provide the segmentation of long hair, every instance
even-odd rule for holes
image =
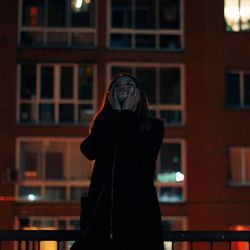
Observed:
[[[94,116],[92,124],[92,126],[95,120],[103,119],[107,113],[112,111],[112,107],[110,103],[108,98],[109,92],[112,88],[115,81],[120,78],[124,76],[126,76],[130,78],[135,82],[136,86],[139,90],[140,94],[140,99],[137,105],[137,108],[135,112],[136,118],[140,125],[140,130],[146,129],[147,128],[149,115],[148,108],[148,100],[146,95],[141,85],[135,77],[128,73],[122,73],[115,75],[112,79],[107,91],[104,96],[101,107],[100,108],[96,115]]]

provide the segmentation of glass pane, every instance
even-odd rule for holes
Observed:
[[[93,106],[89,104],[81,104],[79,105],[78,106],[78,122],[81,123],[82,123],[87,126],[90,125],[92,120],[94,116]]]
[[[41,161],[42,159],[41,150],[42,146],[41,143],[37,142],[21,142],[21,153],[20,158],[21,162],[21,177],[23,180],[42,179],[42,171],[41,167],[42,163]]]
[[[130,48],[131,46],[131,42],[132,36],[129,34],[111,34],[110,37],[111,44],[110,46],[114,48]]]
[[[131,28],[132,26],[132,1],[130,0],[112,0],[111,3],[112,18],[111,23],[112,28]]]
[[[42,66],[44,67],[41,67],[41,98],[48,99],[53,98],[54,96],[54,68],[52,67],[46,66]]]
[[[176,111],[162,110],[160,113],[160,117],[163,121],[164,119],[164,124],[165,126],[169,126],[173,125],[171,126],[180,125],[182,122],[182,115],[181,111]]]
[[[64,0],[55,0],[51,1],[48,1],[48,26],[51,27],[65,27],[66,25],[66,1]]]
[[[25,186],[20,186],[19,189],[19,198],[30,201],[34,201],[42,199],[41,198],[41,188],[39,187],[34,187],[36,186],[30,187],[26,186],[24,187]]]
[[[135,27],[138,29],[155,29],[155,1],[141,0],[136,0],[135,3]]]
[[[76,187],[72,187],[71,189],[70,196],[70,200],[73,201],[80,201],[82,196],[86,196],[88,193],[88,188],[82,188]]]
[[[250,31],[250,1],[248,0],[241,0],[240,3],[240,14],[241,26],[241,30],[244,31]]]
[[[36,66],[34,65],[22,65],[21,68],[21,86],[20,95],[21,99],[35,99],[36,95]]]
[[[60,104],[59,107],[59,122],[64,122],[68,123],[66,122],[73,123],[74,121],[74,104]]]
[[[22,45],[37,46],[42,46],[43,44],[43,33],[41,32],[21,32],[21,43]]]
[[[67,229],[66,226],[66,221],[64,220],[59,220],[58,223],[58,229],[61,230],[66,230]]]
[[[80,221],[78,220],[71,220],[70,223],[71,229],[74,230],[80,230]]]
[[[160,103],[171,104],[180,104],[180,69],[178,68],[161,68],[160,73]]]
[[[145,92],[147,97],[150,104],[155,104],[156,102],[156,69],[154,68],[136,68],[136,76],[138,80],[141,84]]]
[[[156,39],[155,35],[136,35],[136,47],[139,48],[155,48],[156,44],[155,45],[156,40],[155,37]]]
[[[92,169],[92,165],[90,161],[85,157],[82,154],[80,150],[80,142],[78,143],[75,142],[70,144],[70,163],[69,178],[72,180],[85,180],[89,181],[91,179]]]
[[[230,178],[229,176],[230,181],[235,182],[241,182],[242,180],[242,163],[243,165],[242,158],[242,154],[240,149],[230,149],[229,153],[230,165]]]
[[[44,26],[45,20],[45,4],[44,0],[23,0],[22,15],[22,24],[23,26],[34,27],[39,27]]]
[[[160,193],[159,200],[161,202],[181,202],[183,199],[182,188],[170,187],[164,187],[160,189]]]
[[[92,100],[93,98],[93,67],[89,66],[79,66],[78,69],[78,98],[81,99],[85,99]]]
[[[244,77],[244,106],[250,106],[250,74],[245,74]]]
[[[72,32],[72,39],[71,44],[75,46],[84,47],[93,47],[94,45],[94,35],[91,33],[86,33]]]
[[[226,77],[227,85],[227,102],[228,106],[233,107],[239,107],[241,106],[240,101],[240,75],[237,73],[227,73]]]
[[[65,195],[65,187],[46,187],[45,194],[45,199],[48,201],[61,201],[65,200],[66,196]]]
[[[24,103],[20,105],[20,122],[35,123],[36,117],[36,104],[26,104]]]
[[[60,98],[73,98],[73,67],[61,67],[60,82]]]
[[[40,104],[39,107],[39,122],[43,122],[47,123],[54,122],[54,104]]]
[[[159,5],[159,27],[162,29],[180,29],[180,1],[178,0],[160,0]]]
[[[166,143],[162,145],[160,152],[160,171],[158,172],[156,177],[157,181],[164,182],[180,182],[184,180],[184,176],[182,172],[181,161],[181,144],[177,143],[170,143],[166,144]]]
[[[169,220],[163,219],[162,221],[163,231],[178,231],[183,229],[183,224],[182,220],[175,219],[171,220]]]
[[[47,44],[50,45],[60,45],[64,46],[68,45],[68,33],[64,32],[48,32],[47,35]]]
[[[74,27],[94,27],[94,23],[95,5],[95,1],[87,1],[71,0],[71,26]]]
[[[112,67],[111,72],[111,78],[112,78],[116,75],[123,73],[127,73],[132,74],[132,68],[128,67],[120,67],[114,66],[116,67]]]
[[[250,182],[250,149],[247,149],[245,152],[245,163],[246,177],[246,181]]]
[[[160,48],[163,49],[176,50],[181,48],[181,43],[180,36],[178,35],[160,35]]]
[[[59,180],[64,179],[63,166],[63,154],[60,152],[46,152],[45,169],[45,176],[46,180]]]
[[[239,31],[240,29],[239,20],[240,16],[239,7],[239,1],[237,0],[224,0],[224,13],[226,29],[228,31]]]
[[[47,142],[44,144],[45,148],[45,179],[48,180],[64,180],[65,178],[65,164],[67,160],[66,157],[66,152],[67,148],[66,147],[66,143],[60,142]]]

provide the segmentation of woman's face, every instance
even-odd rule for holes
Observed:
[[[116,91],[117,95],[117,97],[120,103],[123,102],[128,97],[129,89],[132,89],[132,94],[136,87],[136,84],[133,79],[128,76],[123,76],[118,78],[117,78],[113,84],[112,89],[114,91]]]

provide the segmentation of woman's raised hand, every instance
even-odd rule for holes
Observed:
[[[121,107],[117,97],[117,91],[116,91],[113,89],[111,89],[108,94],[108,98],[113,110],[115,110],[120,111],[121,109]]]
[[[125,110],[132,110],[134,112],[136,110],[138,102],[139,102],[140,98],[140,92],[138,88],[132,89],[134,88],[130,88],[128,92],[128,96],[124,102],[123,105],[122,109]]]

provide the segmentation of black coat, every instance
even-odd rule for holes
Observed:
[[[87,236],[95,242],[112,242],[114,250],[119,250],[123,249],[130,250],[137,249],[150,250],[163,250],[162,224],[159,204],[153,180],[158,152],[162,143],[164,128],[162,121],[153,117],[149,121],[150,125],[148,129],[141,130],[135,115],[131,110],[124,110],[119,113],[112,111],[107,114],[104,119],[96,119],[89,135],[81,144],[81,151],[89,160],[95,160],[89,191],[86,212],[84,218],[84,224],[82,230],[87,229]],[[109,241],[111,230],[113,240]],[[92,243],[92,249],[95,249]]]

